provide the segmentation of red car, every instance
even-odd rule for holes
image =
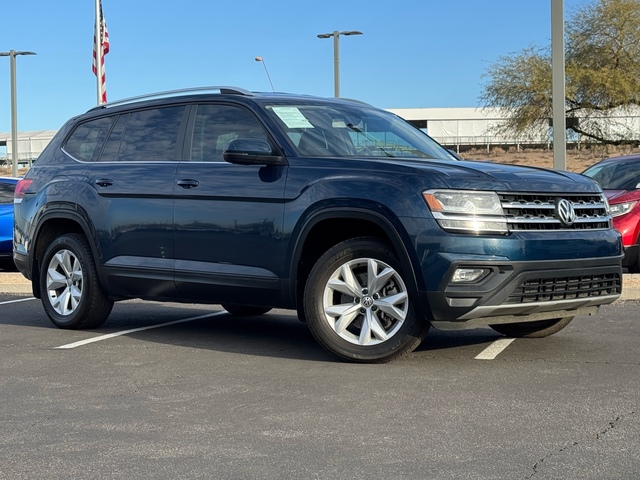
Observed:
[[[639,255],[640,231],[640,155],[630,155],[605,159],[584,170],[583,174],[596,180],[602,187],[609,202],[613,219],[613,226],[621,232],[625,253],[623,264],[631,273],[640,273],[640,259]]]

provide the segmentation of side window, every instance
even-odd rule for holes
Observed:
[[[177,157],[178,137],[181,123],[185,110],[185,106],[177,106],[137,111],[120,116],[109,137],[100,160],[104,162],[116,161],[133,162],[150,162],[175,161]]]
[[[268,136],[262,125],[252,113],[240,107],[228,105],[217,105],[207,104],[198,106],[195,118],[190,159],[194,162],[223,162],[222,154],[231,140],[238,138],[260,138],[268,141]]]
[[[0,204],[9,204],[13,203],[14,192],[15,188],[15,184],[11,183],[0,183]]]
[[[78,160],[86,162],[93,162],[97,160],[115,117],[111,116],[107,117],[103,117],[83,123],[77,126],[67,140],[63,147],[66,152]]]
[[[122,134],[129,118],[131,114],[124,114],[119,116],[111,132],[100,157],[100,162],[112,162],[117,161],[121,143]]]

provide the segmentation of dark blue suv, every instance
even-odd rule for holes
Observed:
[[[621,237],[612,227],[606,199],[597,183],[580,175],[544,169],[461,161],[420,131],[393,114],[359,102],[275,93],[255,93],[232,87],[213,87],[207,92],[195,89],[127,100],[97,107],[66,122],[15,190],[14,259],[54,324],[62,328],[96,328],[108,318],[114,301],[133,298],[221,304],[231,315],[260,315],[274,308],[295,309],[321,345],[344,360],[381,363],[412,351],[424,338],[429,327],[461,329],[488,325],[509,337],[541,337],[557,332],[578,315],[594,313],[600,305],[613,302],[621,294]]]

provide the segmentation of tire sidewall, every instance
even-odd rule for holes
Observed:
[[[353,239],[341,243],[326,252],[316,263],[311,271],[305,288],[304,309],[309,327],[316,340],[326,349],[339,357],[356,362],[383,362],[388,361],[416,347],[424,337],[427,327],[426,320],[417,318],[415,307],[415,297],[413,293],[412,280],[404,274],[399,262],[390,250],[381,242],[371,239]],[[385,263],[392,267],[403,280],[409,297],[409,306],[403,324],[393,337],[379,344],[370,346],[355,345],[340,337],[326,321],[323,306],[324,291],[330,277],[341,265],[360,258],[371,258]]]

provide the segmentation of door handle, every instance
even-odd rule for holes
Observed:
[[[112,186],[114,182],[112,179],[104,178],[100,178],[95,180],[95,184],[101,187],[103,187]]]
[[[196,188],[199,184],[198,180],[192,179],[182,179],[177,181],[177,185],[178,185],[186,189]]]

